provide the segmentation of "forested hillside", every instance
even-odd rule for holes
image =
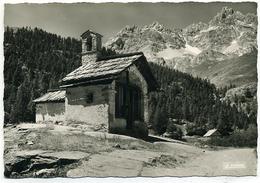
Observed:
[[[34,107],[32,100],[45,93],[49,88],[57,88],[60,80],[68,73],[80,65],[80,61],[81,45],[80,41],[72,38],[62,38],[54,34],[48,33],[40,29],[20,28],[16,29],[6,28],[4,36],[4,54],[5,58],[4,67],[4,79],[5,83],[4,96],[5,123],[15,123],[27,121],[34,121]],[[150,122],[155,131],[160,134],[165,132],[170,123],[169,118],[176,119],[178,124],[182,120],[190,121],[192,125],[190,126],[194,134],[202,134],[208,129],[216,127],[220,129],[223,134],[226,134],[237,128],[246,128],[249,123],[256,123],[256,114],[249,116],[237,110],[236,105],[230,106],[229,102],[221,102],[221,99],[228,88],[224,90],[219,90],[207,80],[203,80],[170,68],[151,63],[151,67],[161,87],[161,91],[157,93],[152,93],[149,97],[150,115]],[[104,55],[114,54],[103,48],[102,53]]]
[[[168,67],[161,66],[154,63],[150,63],[152,69],[161,87],[161,91],[158,93],[151,94],[149,103],[151,112],[150,122],[154,129],[160,133],[164,133],[165,131],[172,121],[168,118],[177,119],[173,123],[183,123],[183,120],[193,122],[189,124],[191,135],[203,135],[208,130],[214,128],[218,128],[223,135],[226,135],[236,129],[246,129],[250,123],[252,124],[256,124],[256,114],[247,115],[247,113],[239,112],[235,104],[231,106],[229,101],[225,102],[221,100],[229,87],[233,87],[232,85],[222,89],[218,89],[207,80],[192,77],[191,75],[174,70]]]
[[[32,121],[34,120],[34,107],[32,101],[34,99],[45,93],[50,88],[58,88],[58,81],[64,77],[69,72],[76,68],[80,65],[80,59],[81,45],[78,40],[71,38],[62,38],[54,34],[48,33],[40,29],[34,28],[36,29],[24,28],[12,29],[7,27],[4,34],[4,54],[5,58],[4,67],[4,83],[5,81],[4,98],[5,122]]]

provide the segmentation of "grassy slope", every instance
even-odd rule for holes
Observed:
[[[39,124],[18,124],[20,125],[7,127],[4,130],[5,149],[4,156],[5,163],[17,162],[19,158],[18,152],[26,152],[30,153],[34,151],[55,152],[62,152],[67,151],[72,152],[82,152],[90,155],[90,157],[83,159],[79,162],[72,165],[74,167],[61,166],[63,167],[50,167],[56,169],[56,174],[51,176],[66,176],[66,172],[70,169],[75,168],[73,175],[78,174],[78,170],[82,170],[81,165],[91,163],[98,157],[103,158],[104,161],[97,160],[98,162],[107,168],[104,173],[94,170],[100,168],[95,163],[89,168],[93,169],[93,173],[100,173],[100,175],[106,175],[118,166],[122,167],[119,172],[114,171],[112,175],[119,175],[125,170],[127,172],[129,168],[127,164],[125,166],[124,163],[131,162],[131,166],[139,165],[146,166],[153,164],[155,162],[151,162],[154,158],[156,162],[160,157],[173,160],[170,162],[161,162],[165,164],[160,166],[174,167],[192,157],[196,156],[203,151],[198,148],[185,145],[177,144],[178,148],[175,146],[169,147],[163,143],[156,144],[147,142],[139,139],[122,135],[111,134],[100,132],[90,132],[66,126]],[[32,170],[23,174],[10,174],[12,178],[32,177],[39,169],[37,170]],[[92,175],[93,176],[99,174],[79,174],[82,176]],[[121,162],[119,164],[114,164],[113,159]],[[185,159],[183,156],[185,153]]]
[[[78,152],[82,152],[90,155],[82,159],[78,162],[64,166],[59,165],[55,167],[47,167],[55,169],[55,173],[50,176],[43,176],[45,177],[70,176],[68,177],[94,176],[98,177],[109,176],[182,176],[200,175],[202,176],[231,175],[255,175],[255,167],[256,159],[252,149],[230,149],[216,151],[198,148],[191,145],[187,145],[175,143],[159,142],[151,143],[138,139],[121,135],[117,135],[99,132],[88,132],[70,127],[54,125],[28,124],[20,124],[20,125],[8,127],[4,129],[5,148],[4,157],[5,163],[12,159],[18,158],[14,154],[24,151],[29,153],[33,151],[45,151],[60,152],[69,151],[73,153]],[[242,169],[238,171],[236,169],[227,171],[223,170],[223,162],[237,162],[237,157],[239,157],[240,162],[245,162],[247,167],[246,171]],[[34,177],[36,172],[40,169],[24,174],[17,174],[11,177],[21,178],[26,177]],[[226,157],[227,151],[231,154],[237,153],[238,156],[231,156]],[[213,164],[209,163],[213,158],[217,159]],[[50,159],[41,158],[42,161],[50,161]]]

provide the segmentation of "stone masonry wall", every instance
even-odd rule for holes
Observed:
[[[97,52],[92,52],[90,53],[86,53],[83,55],[82,56],[82,60],[81,58],[82,65],[85,65],[91,62],[95,62],[96,61],[98,56]]]
[[[109,94],[111,87],[110,83],[107,85],[102,85],[84,86],[80,86],[66,89],[66,97],[65,101],[66,111],[66,122],[71,123],[79,123],[90,127],[91,128],[95,129],[101,128],[108,129],[109,117]],[[91,95],[93,96],[92,99],[93,99],[91,102]]]

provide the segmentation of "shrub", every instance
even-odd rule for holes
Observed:
[[[181,129],[178,127],[173,123],[169,123],[167,127],[166,132],[170,135],[167,135],[171,138],[180,140],[181,139],[182,139],[183,134]]]
[[[198,126],[195,124],[187,124],[187,135],[191,136],[196,135],[203,136],[207,131],[205,127],[203,126]]]
[[[134,136],[144,138],[148,136],[148,128],[146,123],[145,122],[135,121],[133,124],[133,130]]]

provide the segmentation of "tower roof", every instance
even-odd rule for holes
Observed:
[[[83,34],[81,34],[82,39],[83,38],[84,38],[89,35],[92,34],[97,35],[95,36],[103,37],[101,34],[94,32],[90,30],[85,31]]]

